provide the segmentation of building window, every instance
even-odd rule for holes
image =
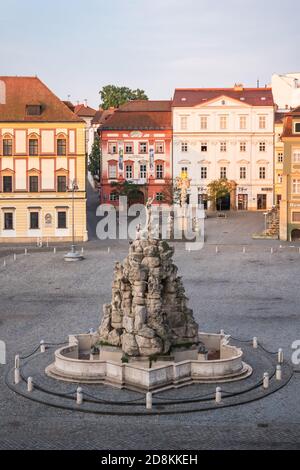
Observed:
[[[26,112],[27,116],[40,116],[42,111],[42,106],[40,105],[26,105]]]
[[[110,192],[109,199],[111,201],[117,201],[119,199],[119,195],[116,193],[112,192],[111,194]]]
[[[266,116],[259,116],[259,129],[266,129]]]
[[[163,177],[163,164],[157,164],[156,167],[156,179],[163,179],[164,175]]]
[[[60,229],[66,229],[67,227],[67,215],[66,211],[58,211],[57,214],[57,228]]]
[[[261,152],[265,152],[266,150],[266,143],[264,142],[260,142],[259,145],[259,151]]]
[[[113,179],[117,178],[117,165],[115,164],[109,164],[108,167],[108,177],[109,179]]]
[[[38,176],[29,176],[29,191],[32,192],[38,192],[39,190],[39,185]]]
[[[207,167],[201,167],[201,179],[207,179]]]
[[[66,176],[58,176],[57,179],[57,191],[60,192],[66,192],[67,188]]]
[[[8,138],[4,139],[3,140],[3,156],[12,156],[12,139]]]
[[[208,126],[208,121],[207,116],[201,116],[200,119],[200,126],[201,130],[206,130]]]
[[[157,192],[156,195],[156,201],[161,201],[159,202],[163,201],[163,193],[161,192]]]
[[[240,129],[246,129],[247,125],[247,117],[245,116],[240,116]]]
[[[163,154],[164,152],[164,142],[156,142],[155,145],[155,153],[158,154]]]
[[[3,192],[7,193],[11,193],[12,191],[12,176],[3,176]]]
[[[133,144],[131,143],[125,143],[125,154],[133,154]]]
[[[259,179],[265,179],[266,177],[266,167],[260,167],[259,170]]]
[[[293,179],[292,184],[292,190],[294,194],[300,194],[300,179]]]
[[[182,142],[181,145],[181,151],[184,152],[188,152],[188,143],[186,142]]]
[[[300,123],[295,123],[295,133],[300,133]]]
[[[221,167],[220,170],[220,178],[223,179],[227,179],[227,167]]]
[[[201,152],[207,152],[208,148],[208,144],[206,142],[202,142],[201,145]]]
[[[30,212],[30,229],[33,230],[39,229],[39,212]]]
[[[5,212],[4,215],[4,230],[12,230],[14,229],[13,224],[13,213],[11,212]]]
[[[283,175],[282,174],[278,174],[277,176],[277,180],[280,185],[283,181]]]
[[[292,215],[292,222],[300,223],[300,212],[293,212]]]
[[[278,163],[283,163],[283,153],[281,152],[277,154],[277,159]],[[300,152],[299,154],[299,160],[300,158]]]
[[[133,168],[131,164],[126,164],[125,169],[126,179],[132,179],[133,177]]]
[[[246,142],[240,142],[240,152],[246,152]]]
[[[296,163],[300,163],[300,151],[295,151],[293,154],[293,162]]]
[[[66,154],[66,139],[62,138],[57,140],[57,155],[60,156],[65,156]]]
[[[240,179],[246,179],[246,167],[240,167]]]
[[[139,143],[139,153],[142,154],[146,154],[147,152],[147,144],[146,142],[143,142]]]
[[[29,139],[29,155],[32,156],[37,156],[38,154],[38,139],[32,138],[33,139]]]
[[[147,177],[147,168],[146,164],[141,164],[140,167],[140,178],[142,179],[146,179]]]
[[[221,116],[220,117],[220,129],[224,130],[227,129],[227,116],[223,115]]]
[[[221,142],[220,145],[220,152],[226,152],[227,150],[227,146],[226,142]]]
[[[113,142],[109,142],[108,145],[108,153],[111,154],[117,154],[117,143]]]
[[[188,116],[181,116],[180,119],[180,126],[181,130],[187,130],[188,124]]]
[[[181,177],[187,176],[188,174],[188,168],[186,167],[182,167],[181,170]]]

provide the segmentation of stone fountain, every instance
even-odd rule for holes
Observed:
[[[165,241],[159,240],[151,226],[151,201],[147,202],[147,229],[142,233],[138,227],[136,238],[130,245],[128,255],[122,263],[117,262],[115,266],[112,287],[112,303],[103,305],[103,315],[99,329],[96,333],[73,335],[69,336],[69,345],[55,351],[55,362],[46,368],[46,373],[57,379],[87,383],[107,383],[115,386],[146,390],[155,390],[185,385],[195,382],[238,380],[252,373],[252,368],[242,361],[243,354],[240,348],[229,345],[229,337],[222,334],[211,334],[200,332],[192,311],[188,306],[184,287],[173,259],[174,249]]]

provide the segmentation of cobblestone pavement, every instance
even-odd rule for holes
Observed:
[[[296,374],[286,387],[262,400],[239,406],[198,413],[148,417],[102,416],[51,408],[18,396],[5,386],[4,377],[7,367],[0,365],[0,448],[27,449],[194,449],[263,449],[300,448],[300,374]],[[242,253],[242,247],[228,242],[220,246],[220,252],[216,254],[214,245],[207,243],[202,251],[187,253],[183,243],[176,244],[175,260],[181,272],[190,302],[201,329],[213,332],[222,329],[236,337],[248,339],[256,335],[268,349],[275,350],[282,346],[287,359],[292,355],[291,343],[300,338],[299,318],[300,256],[297,248],[290,248],[287,243],[282,249],[270,242],[248,244],[246,253]],[[127,242],[114,242],[110,254],[104,244],[86,251],[86,260],[75,265],[62,262],[62,253],[35,253],[28,256],[20,255],[14,263],[11,256],[4,258],[7,262],[6,268],[0,266],[0,339],[5,341],[10,365],[15,353],[29,351],[42,339],[55,342],[65,339],[68,334],[81,332],[98,326],[102,304],[110,300],[110,289],[114,261],[126,256]],[[270,246],[275,246],[274,254],[270,253]]]

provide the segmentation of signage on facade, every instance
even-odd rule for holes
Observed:
[[[261,191],[270,192],[274,191],[273,190],[273,188],[261,188]]]
[[[138,131],[133,131],[130,133],[130,137],[135,138],[141,138],[143,136],[142,132]]]
[[[119,166],[119,170],[122,174],[123,171],[124,155],[124,150],[123,145],[119,143],[119,159],[118,164]]]
[[[151,147],[149,149],[149,164],[150,174],[153,175],[154,173],[154,149],[155,148]]]

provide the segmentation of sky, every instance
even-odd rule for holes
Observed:
[[[144,89],[150,99],[170,99],[176,87],[213,87],[232,86],[236,83],[242,83],[246,86],[256,86],[258,78],[261,85],[270,84],[272,73],[283,73],[300,71],[300,30],[299,26],[300,0],[78,0],[0,0],[0,75],[37,75],[62,99],[70,99],[75,104],[87,98],[89,106],[98,107],[100,102],[99,89],[108,84]]]

